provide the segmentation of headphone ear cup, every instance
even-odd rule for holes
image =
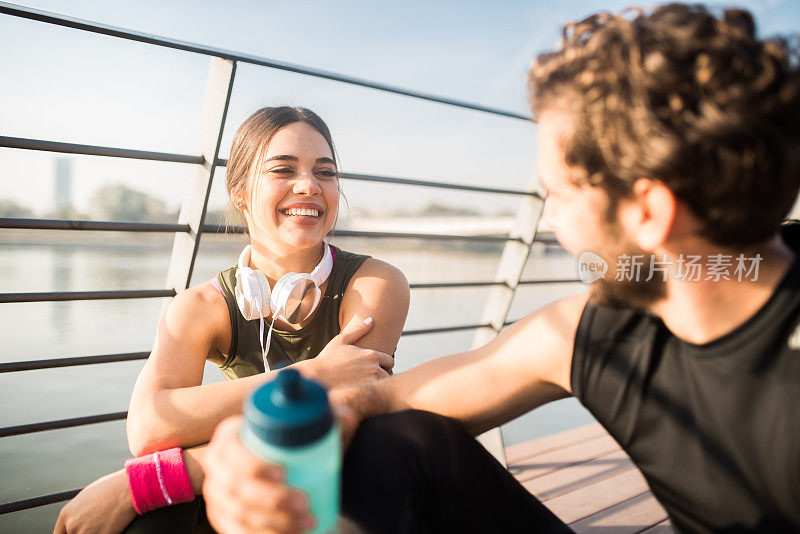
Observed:
[[[309,274],[301,273],[287,273],[278,281],[273,289],[272,298],[272,310],[275,316],[291,324],[298,324],[309,317],[319,303],[321,293],[315,282]]]
[[[287,293],[288,288],[289,290],[291,275],[294,273],[287,273],[276,282],[271,295],[270,305],[276,316],[282,320],[285,320],[285,308]]]
[[[262,272],[253,270],[248,268],[239,268],[236,274],[236,298],[238,306],[243,316],[247,320],[253,320],[270,314],[270,291],[268,281],[266,277]]]
[[[253,282],[253,294],[258,296],[258,301],[253,303],[254,308],[256,308],[256,315],[254,318],[269,316],[271,313],[271,299],[269,283],[264,273],[255,269],[251,278]]]

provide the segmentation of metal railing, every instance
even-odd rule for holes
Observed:
[[[227,60],[292,72],[390,93],[506,117],[529,120],[529,117],[515,112],[471,103],[459,100],[421,92],[328,71],[317,69],[257,56],[154,35],[39,10],[0,1],[0,14],[4,14],[114,37],[215,57]]]
[[[11,16],[208,56],[212,59],[201,118],[200,155],[188,155],[4,136],[0,136],[0,147],[51,152],[189,164],[198,168],[193,198],[185,198],[178,223],[149,223],[0,218],[0,228],[13,229],[173,233],[175,238],[166,289],[24,293],[1,293],[0,303],[114,299],[170,298],[189,285],[201,234],[242,233],[244,228],[208,224],[204,222],[210,188],[215,168],[225,166],[227,161],[219,156],[219,148],[237,63],[244,63],[272,68],[508,118],[528,121],[530,117],[517,113],[275,60],[129,30],[7,3],[0,1],[0,13]],[[413,290],[486,287],[504,302],[509,301],[518,285],[531,284],[571,283],[578,280],[520,280],[521,268],[534,241],[552,244],[552,240],[542,239],[519,225],[529,221],[538,221],[538,216],[522,212],[531,207],[523,207],[516,227],[507,235],[463,235],[337,230],[333,236],[390,239],[449,240],[505,243],[500,270],[495,280],[454,282],[411,283]],[[516,195],[528,201],[541,203],[542,197],[533,190],[515,190],[365,174],[341,173],[341,179],[398,185],[450,189],[485,194]],[[0,363],[0,373],[17,372],[147,359],[148,351]],[[0,428],[0,438],[126,419],[127,412],[110,413],[19,425]],[[475,330],[494,335],[505,325],[508,309],[496,303],[488,306],[481,323],[406,330],[401,335],[408,336]],[[0,504],[0,515],[72,499],[80,489],[66,491]],[[518,273],[507,274],[518,267]]]
[[[35,139],[0,136],[0,147],[74,154],[101,156],[165,162],[187,163],[203,165],[205,161],[204,156],[196,156],[137,150],[59,142]]]

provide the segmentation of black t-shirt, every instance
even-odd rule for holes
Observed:
[[[644,313],[587,305],[577,328],[570,381],[575,395],[620,444],[644,474],[655,496],[665,507],[674,526],[684,532],[751,531],[800,532],[800,262],[797,258],[771,297],[757,313],[731,333],[705,345],[687,343],[673,335],[657,317]],[[784,240],[800,258],[800,226],[785,227]]]

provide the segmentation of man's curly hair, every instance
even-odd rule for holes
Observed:
[[[567,163],[575,170],[577,182],[602,187],[607,193],[613,210],[619,200],[629,195],[635,179],[646,177],[662,181],[703,222],[703,236],[720,245],[744,246],[760,242],[773,236],[795,201],[800,183],[800,82],[797,47],[784,38],[757,39],[753,16],[743,9],[728,9],[717,15],[700,5],[669,4],[658,7],[648,14],[636,9],[617,15],[601,13],[564,27],[562,49],[539,56],[530,71],[529,80],[533,110],[536,115],[561,100],[574,112],[573,132],[565,144]]]

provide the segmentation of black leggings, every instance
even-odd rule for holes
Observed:
[[[343,491],[342,514],[370,533],[463,533],[572,532],[569,528],[525,489],[482,445],[473,438],[455,420],[431,413],[415,410],[371,418],[361,425],[346,455],[343,468]]]
[[[359,526],[364,532],[377,534],[446,533],[496,533],[511,534],[519,532],[559,533],[572,531],[517,482],[509,472],[454,420],[428,412],[414,410],[375,417],[363,422],[351,443],[343,464],[342,514],[349,523]],[[188,533],[208,530],[202,499],[198,497],[197,501],[155,511],[136,518],[126,533]]]

